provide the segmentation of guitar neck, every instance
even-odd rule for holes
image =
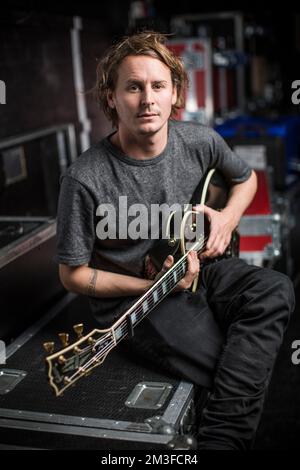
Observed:
[[[186,253],[141,297],[133,304],[111,328],[116,342],[118,343],[127,336],[132,335],[134,327],[141,321],[175,288],[178,283],[184,276],[186,272],[187,262],[187,253]],[[198,243],[192,249],[197,251]]]

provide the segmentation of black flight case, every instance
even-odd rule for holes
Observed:
[[[0,365],[0,449],[20,448],[41,449],[127,450],[184,449],[195,449],[196,439],[198,409],[205,398],[203,391],[198,392],[193,384],[179,379],[158,370],[123,352],[119,345],[110,352],[101,366],[95,368],[89,376],[81,379],[57,398],[47,382],[43,343],[57,337],[58,332],[72,331],[72,325],[83,322],[86,333],[97,326],[84,297],[66,294],[38,321],[7,347],[5,364]]]

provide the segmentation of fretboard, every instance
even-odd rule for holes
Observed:
[[[118,321],[113,327],[115,339],[118,344],[123,338],[124,338],[131,333],[131,330],[151,312],[175,287],[178,283],[185,275],[187,263],[186,256],[184,256],[171,268],[150,288],[148,292],[141,297],[125,314],[125,318],[119,323]]]

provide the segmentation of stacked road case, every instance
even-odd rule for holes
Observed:
[[[244,116],[239,118],[233,119],[221,125],[216,127],[217,132],[225,139],[231,148],[255,170],[258,178],[258,188],[254,199],[242,218],[240,224],[240,257],[244,259],[251,264],[272,267],[280,260],[284,259],[284,263],[281,263],[282,269],[290,275],[292,270],[292,261],[290,257],[289,242],[289,234],[295,224],[290,214],[292,201],[288,194],[299,192],[291,190],[299,185],[299,178],[298,167],[300,160],[300,119],[296,117],[287,117],[274,120]]]
[[[212,124],[213,115],[212,78],[212,59],[211,44],[209,39],[190,38],[192,39],[184,39],[172,40],[168,42],[168,47],[178,56],[182,58],[188,76],[189,86],[186,92],[185,101],[185,109],[178,111],[178,118],[183,120],[199,122],[205,124]]]

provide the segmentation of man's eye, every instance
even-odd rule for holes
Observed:
[[[139,87],[136,85],[130,85],[128,88],[129,91],[134,91],[132,92],[137,91],[139,90]]]
[[[154,84],[153,87],[155,89],[160,89],[164,87],[164,85],[160,83],[156,83],[158,84]]]

